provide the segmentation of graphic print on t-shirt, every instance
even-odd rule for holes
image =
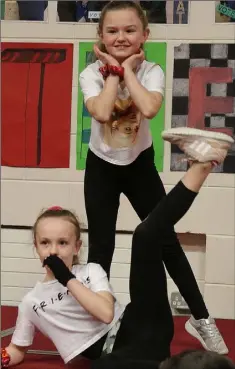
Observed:
[[[65,296],[69,295],[69,290],[68,290],[64,292],[60,292],[56,295],[52,297],[51,297],[46,301],[41,301],[39,305],[34,304],[32,307],[33,311],[39,316],[38,312],[38,308],[41,312],[45,312],[45,308],[50,305],[55,303],[58,302],[62,301],[64,297]]]
[[[129,148],[133,146],[136,142],[141,121],[142,115],[135,105],[130,97],[126,99],[122,99],[118,98],[115,103],[113,112],[110,121],[103,126],[104,132],[103,137],[104,143],[113,148]]]
[[[58,291],[52,295],[48,296],[45,300],[40,301],[40,303],[38,304],[33,304],[32,308],[35,313],[39,316],[39,310],[40,312],[44,312],[46,311],[48,306],[60,303],[64,298],[68,296],[69,299],[74,299],[68,289],[65,289],[65,288],[61,286],[62,289]],[[80,279],[79,280],[82,285],[88,287],[86,288],[90,288],[91,281],[90,276],[85,276]]]

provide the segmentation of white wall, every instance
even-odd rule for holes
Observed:
[[[76,211],[82,222],[86,223],[83,194],[83,186],[84,172],[76,170],[76,109],[78,78],[77,64],[79,40],[92,41],[96,36],[96,24],[56,24],[56,2],[49,2],[48,23],[31,23],[20,21],[3,21],[1,27],[2,41],[74,43],[74,63],[70,163],[70,169],[58,169],[2,168],[2,220],[2,224],[31,225],[42,208],[56,204],[68,207]],[[235,319],[235,178],[234,174],[211,174],[191,210],[178,224],[176,228],[179,233],[206,234],[206,243],[198,241],[198,236],[186,237],[183,242],[186,251],[211,314],[216,317]],[[191,1],[189,25],[151,25],[151,40],[167,41],[166,119],[166,127],[170,127],[172,90],[173,60],[174,46],[184,43],[235,43],[235,24],[215,24],[214,7],[213,1],[197,1]],[[2,230],[2,304],[18,304],[22,297],[41,274],[41,266],[32,251],[30,231]],[[128,302],[128,283],[131,235],[118,235],[116,251],[112,268],[112,280],[114,288],[122,302]],[[122,197],[117,229],[132,230],[138,223],[138,219],[126,198]],[[170,172],[170,146],[165,144],[164,169],[161,177],[168,191],[180,178],[182,173]],[[168,278],[169,293],[176,290],[173,282]],[[86,248],[84,248],[84,258],[86,254]],[[187,245],[193,243],[194,247]]]

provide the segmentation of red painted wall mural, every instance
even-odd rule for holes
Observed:
[[[3,166],[43,168],[69,168],[72,87],[73,53],[73,44],[21,43],[2,43],[1,58],[2,65],[1,95],[2,117],[1,153]]]

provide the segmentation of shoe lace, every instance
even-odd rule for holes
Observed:
[[[183,156],[177,159],[176,162],[179,163],[187,162],[189,164],[195,161],[196,160],[189,158],[191,157],[187,157],[186,155],[184,156]]]
[[[212,338],[213,338],[214,345],[215,344],[217,344],[221,342],[221,336],[219,331],[215,323],[209,322],[211,323],[206,323],[205,327],[206,327],[207,334]]]

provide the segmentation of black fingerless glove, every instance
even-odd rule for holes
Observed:
[[[53,273],[55,277],[60,283],[66,287],[70,279],[76,278],[75,276],[69,269],[65,264],[62,259],[61,259],[56,255],[50,255],[50,256],[44,259],[43,266],[48,266],[51,270]]]

